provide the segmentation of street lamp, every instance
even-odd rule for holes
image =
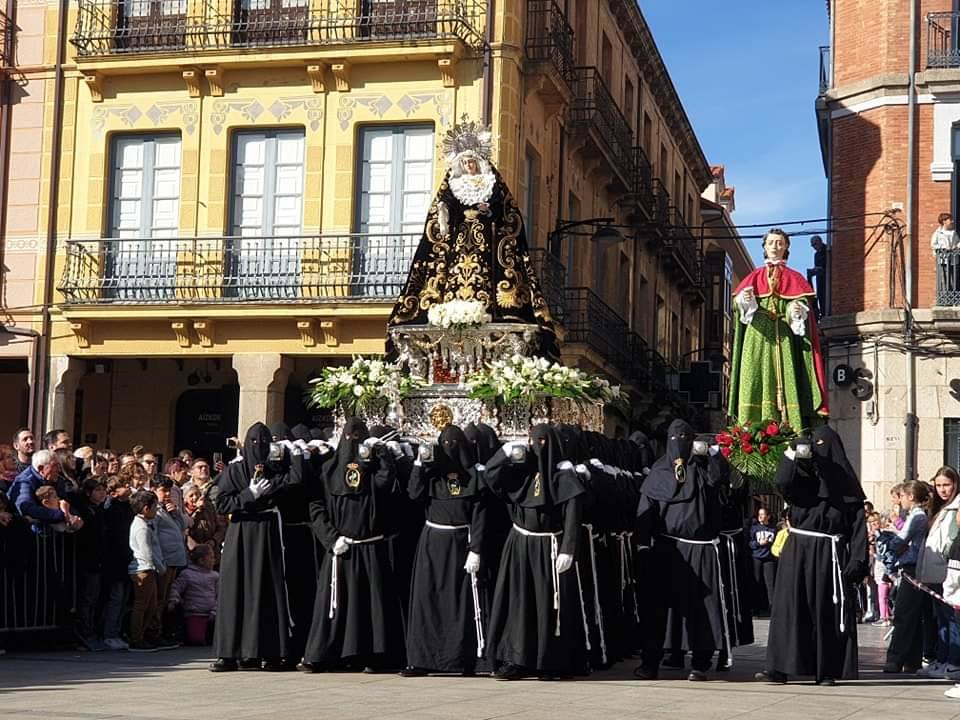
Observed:
[[[594,218],[582,220],[560,220],[551,234],[552,241],[568,230],[586,225],[593,225],[597,226],[591,236],[591,240],[604,248],[613,246],[623,242],[624,238],[618,229],[612,225],[614,218],[604,217],[606,218]]]
[[[32,329],[0,324],[0,345],[5,345],[11,342],[14,337],[24,337],[35,338],[39,337],[39,333]]]

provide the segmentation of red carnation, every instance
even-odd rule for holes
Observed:
[[[731,448],[728,446],[724,446],[720,448],[720,451],[724,458],[729,458],[731,454]]]
[[[716,437],[717,443],[721,445],[727,446],[733,444],[733,439],[728,432],[720,432]]]
[[[769,451],[769,445],[765,443],[761,443],[759,446],[759,451],[761,455],[766,455]]]
[[[772,436],[779,434],[780,429],[779,425],[775,422],[771,422],[765,429],[767,435]]]
[[[742,445],[742,449],[744,452],[749,454],[753,452],[753,446],[750,442],[746,441],[744,441]]]
[[[743,432],[745,433],[741,433],[740,438],[741,443],[745,445],[751,443],[753,438],[749,433]]]

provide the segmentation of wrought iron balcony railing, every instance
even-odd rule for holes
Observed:
[[[582,343],[593,350],[618,371],[627,383],[639,387],[647,387],[650,379],[648,347],[639,335],[631,331],[626,321],[594,292],[588,288],[566,288],[567,313],[564,325],[566,333],[565,339],[566,343]]]
[[[116,238],[66,241],[66,260],[59,288],[67,304],[179,304],[190,303],[366,301],[391,302],[399,295],[421,235],[417,234],[395,234],[389,235],[347,234],[314,236],[258,237]]]
[[[831,49],[830,46],[819,46],[819,57],[820,61],[819,70],[819,94],[823,95],[832,85]]]
[[[927,68],[953,68],[960,67],[960,47],[957,42],[960,37],[960,11],[931,13],[927,15]]]
[[[652,167],[642,146],[634,146],[633,151],[633,181],[631,189],[631,195],[634,201],[643,211],[650,220],[655,218],[657,198],[654,191],[654,180]]]
[[[565,295],[566,273],[566,268],[559,258],[548,250],[541,248],[535,248],[530,251],[531,260],[540,282],[541,288],[555,322],[564,324],[566,316],[566,299]]]
[[[671,223],[670,210],[672,206],[670,196],[664,184],[660,179],[655,177],[651,180],[651,184],[653,195],[653,218],[656,223],[665,229]]]
[[[79,0],[76,27],[72,41],[80,58],[120,54],[146,54],[188,51],[195,52],[236,48],[285,46],[306,46],[397,41],[409,44],[427,40],[458,40],[475,49],[483,46],[486,9],[484,0],[330,0],[318,3],[310,0]]]
[[[950,307],[960,306],[960,250],[936,250],[937,279],[936,284],[936,305]]]
[[[550,62],[561,77],[569,82],[573,79],[575,67],[574,42],[574,31],[570,26],[564,13],[554,0],[527,0],[527,10],[526,55],[533,62]]]
[[[669,227],[666,235],[665,248],[673,253],[674,258],[687,274],[692,286],[701,286],[701,266],[700,255],[697,241],[678,208],[671,206]]]
[[[14,36],[15,26],[4,12],[0,11],[0,68],[11,68],[14,64]]]
[[[575,128],[587,128],[593,132],[597,143],[605,152],[628,189],[633,183],[633,155],[634,142],[632,130],[614,100],[596,67],[577,67],[575,73],[573,84],[573,98],[568,112],[570,124]]]

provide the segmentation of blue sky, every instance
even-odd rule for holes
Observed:
[[[825,217],[826,191],[814,110],[819,74],[818,46],[828,44],[829,26],[824,2],[753,0],[720,3],[703,0],[640,0],[640,5],[709,162],[726,166],[726,184],[736,186],[735,223],[748,224]],[[811,264],[812,257],[807,236],[792,242],[790,265],[802,271]],[[756,261],[760,260],[759,240],[745,240]]]

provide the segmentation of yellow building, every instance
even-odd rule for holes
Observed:
[[[496,163],[518,199],[547,294],[562,325],[566,360],[605,372],[634,390],[634,418],[613,418],[610,423],[650,422],[669,405],[670,369],[701,346],[704,298],[700,196],[713,177],[640,11],[632,0],[567,0],[567,15],[554,0],[65,0],[60,4],[10,0],[6,92],[0,135],[9,159],[3,179],[6,326],[19,329],[0,337],[0,394],[18,398],[0,433],[30,419],[34,427],[66,427],[78,442],[123,449],[137,443],[168,453],[191,444],[204,451],[221,448],[224,437],[256,420],[305,420],[302,395],[316,368],[354,355],[382,352],[386,320],[421,233],[425,215],[444,170],[438,147],[441,135],[464,114],[493,125]],[[622,242],[594,242],[590,238],[605,224],[618,227]]]

